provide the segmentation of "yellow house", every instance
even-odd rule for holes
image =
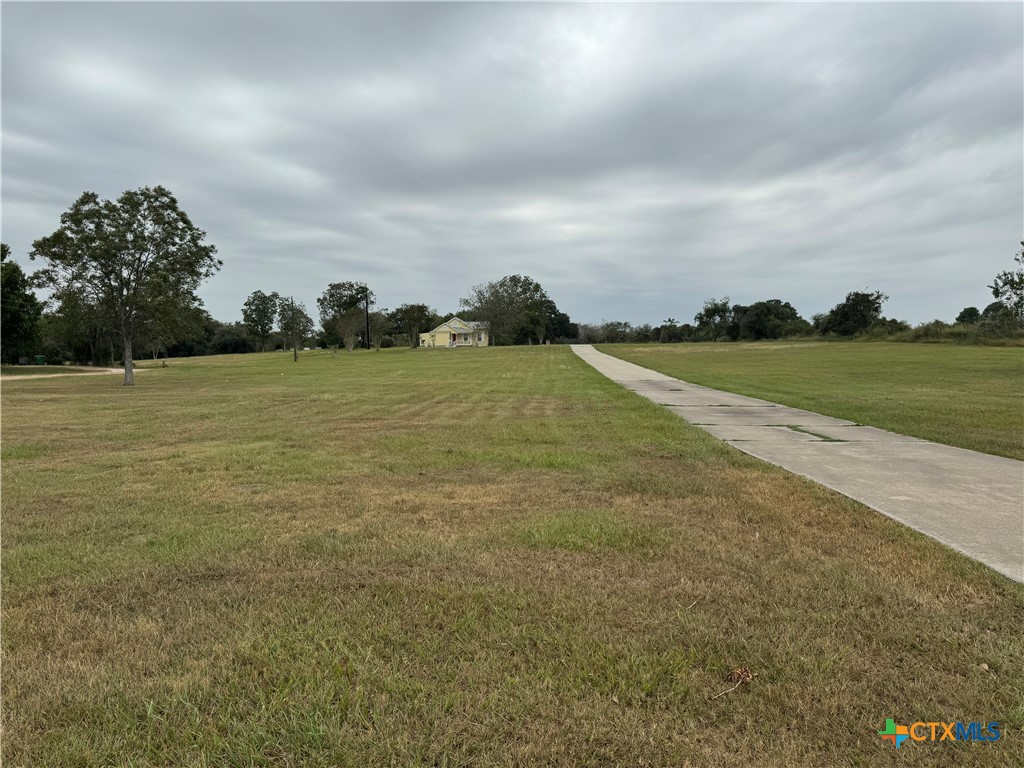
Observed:
[[[420,334],[420,347],[472,347],[489,346],[489,334],[484,324],[479,322],[464,321],[457,317],[453,317],[429,332]]]

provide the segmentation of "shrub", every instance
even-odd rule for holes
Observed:
[[[887,338],[895,334],[905,332],[911,329],[909,324],[904,321],[893,318],[887,318],[881,317],[874,321],[869,327],[865,333],[866,338]]]
[[[1024,337],[1024,325],[1011,311],[992,313],[984,317],[977,323],[976,328],[981,336],[989,339],[998,338],[1019,338]]]
[[[975,324],[947,324],[938,320],[922,324],[895,334],[890,337],[892,341],[909,342],[971,344],[1017,344],[1024,341],[1024,327],[1011,316],[999,315],[985,318]]]

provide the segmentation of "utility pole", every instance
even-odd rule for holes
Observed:
[[[291,315],[293,326],[293,334],[294,332],[295,313],[294,308],[294,298],[290,296]],[[297,345],[298,341],[293,338],[293,363],[298,361],[297,349]]]
[[[364,346],[368,351],[370,348],[369,327],[370,329],[369,320],[369,290],[367,286],[364,293],[365,307],[365,327]]]

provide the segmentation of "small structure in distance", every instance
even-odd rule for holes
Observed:
[[[489,346],[489,333],[484,323],[472,321],[464,321],[457,317],[452,317],[429,332],[420,334],[420,347],[472,347]]]

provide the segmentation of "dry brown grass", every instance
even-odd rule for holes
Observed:
[[[131,392],[96,377],[5,384],[3,395],[4,760],[8,765],[741,765],[1010,764],[1023,762],[1024,590],[987,569],[830,491],[739,454],[659,408],[609,383],[561,347],[306,356],[295,366],[281,355],[183,361],[148,373]],[[886,719],[1001,721],[1007,736],[996,744],[908,744],[896,752],[876,735]],[[737,666],[758,674],[751,684],[716,699]]]

